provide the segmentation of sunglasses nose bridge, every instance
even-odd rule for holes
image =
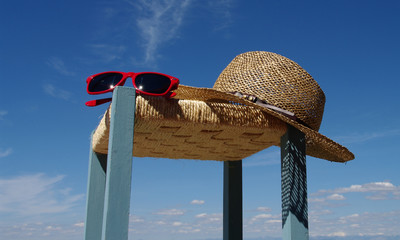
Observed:
[[[125,81],[129,80],[127,79],[130,78],[131,79],[133,84],[134,84],[134,80],[136,76],[137,75],[133,72],[128,72],[127,74],[126,72],[126,76],[124,80]]]
[[[128,72],[127,74],[126,72],[127,79],[129,77],[133,79],[136,74],[137,73],[132,72]]]

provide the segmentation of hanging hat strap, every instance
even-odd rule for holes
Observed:
[[[283,115],[308,127],[310,127],[302,121],[302,120],[297,117],[296,117],[294,113],[275,106],[270,104],[266,101],[258,98],[258,97],[251,95],[246,94],[238,92],[230,92],[234,95],[248,100],[260,106],[271,109],[272,110]]]

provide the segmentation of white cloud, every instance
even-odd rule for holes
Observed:
[[[155,224],[160,225],[165,225],[168,223],[164,221],[156,221]]]
[[[357,213],[353,214],[346,216],[340,218],[342,219],[352,219],[357,218],[361,215]]]
[[[216,31],[220,31],[229,27],[232,23],[233,22],[231,10],[232,6],[232,1],[230,0],[214,0],[212,1],[208,1],[208,5],[207,7],[214,15],[218,22],[214,25],[214,30]]]
[[[266,207],[259,207],[258,206],[257,211],[264,212],[269,212],[272,210],[270,208]]]
[[[22,240],[39,239],[43,240],[46,239],[50,240],[54,239],[61,240],[82,239],[83,232],[84,230],[82,224],[79,223],[75,224],[66,223],[68,224],[47,223],[39,222],[28,222],[26,221],[18,223],[10,223],[4,220],[0,226],[0,239],[17,239]]]
[[[327,195],[327,199],[330,200],[345,200],[345,197],[342,195],[336,193],[328,196]]]
[[[183,23],[183,19],[191,3],[191,0],[178,0],[150,1],[140,0],[135,3],[130,3],[137,8],[136,15],[137,15],[136,24],[140,32],[145,50],[145,56],[144,63],[151,63],[155,61],[158,56],[158,48],[165,43],[170,41],[179,36],[179,30]]]
[[[336,137],[335,139],[345,144],[354,143],[360,143],[372,140],[389,137],[398,136],[400,135],[400,129],[393,129],[391,130],[376,132],[363,133],[361,134],[359,133],[346,136],[344,136]]]
[[[50,84],[46,84],[42,86],[45,93],[53,97],[65,100],[70,100],[72,95],[70,92],[57,88],[54,85]]]
[[[315,210],[309,211],[309,216],[314,216],[312,217],[326,215],[331,215],[333,212],[331,210],[327,209],[317,209],[319,210]]]
[[[122,59],[123,55],[126,51],[127,47],[121,44],[117,45],[118,44],[112,45],[114,44],[91,44],[89,46],[94,55],[96,55],[98,58],[95,59],[99,60],[104,63],[109,63],[113,61]]]
[[[274,219],[276,220],[272,219],[265,222],[268,223],[282,223],[282,220],[278,219]]]
[[[8,113],[8,111],[2,110],[0,110],[0,120],[3,120],[4,119],[4,115],[5,117]]]
[[[190,227],[187,227],[180,229],[177,231],[176,232],[178,233],[185,234],[192,233],[196,233],[201,232],[201,230],[196,228]]]
[[[196,205],[202,205],[206,202],[203,200],[193,200],[192,199],[191,204]]]
[[[217,222],[222,222],[223,215],[219,213],[214,213],[210,214],[204,213],[200,213],[202,214],[198,214],[194,217],[196,218],[200,221],[201,225],[204,225]]]
[[[205,213],[200,213],[202,214],[198,214],[194,217],[199,218],[203,218],[207,216],[207,214]]]
[[[270,214],[261,214],[254,216],[252,219],[256,220],[261,219],[270,218],[273,216]]]
[[[252,236],[261,236],[258,234],[269,234],[266,236],[278,236],[281,234],[282,226],[282,219],[281,214],[268,214],[262,213],[264,214],[258,214],[254,216],[248,218],[246,217],[243,222],[244,226],[244,230],[247,235],[254,234],[256,234]]]
[[[389,212],[385,212],[371,213],[367,212],[361,213],[355,213],[344,216],[335,217],[331,215],[327,217],[322,215],[310,215],[310,223],[313,227],[311,229],[310,234],[313,238],[324,237],[360,236],[374,236],[381,235],[382,231],[387,236],[396,236],[400,235],[400,230],[398,227],[400,223],[400,219],[399,217],[400,211],[393,211]]]
[[[173,41],[181,37],[181,30],[185,23],[186,16],[189,16],[189,10],[193,9],[197,15],[200,11],[209,21],[211,13],[212,17],[217,20],[213,24],[214,30],[218,31],[226,28],[232,24],[232,16],[231,12],[232,4],[232,0],[217,0],[201,2],[197,2],[192,0],[155,0],[151,1],[145,0],[125,0],[124,2],[128,4],[128,8],[121,10],[133,17],[131,21],[125,21],[126,25],[124,24],[117,26],[118,30],[107,34],[115,36],[117,31],[118,36],[113,39],[123,39],[122,33],[131,31],[139,35],[134,38],[128,40],[132,42],[137,39],[145,55],[139,59],[129,56],[136,65],[155,66],[155,61],[161,57],[160,49],[165,45],[173,43]],[[89,45],[95,55],[100,56],[100,61],[107,63],[116,60],[126,59],[126,50],[131,47],[126,43],[118,44],[114,43],[95,44]],[[113,6],[104,8],[102,15],[103,19],[120,21],[121,11],[116,8],[114,3]],[[100,35],[103,39],[105,34]]]
[[[10,148],[4,149],[4,150],[0,148],[0,158],[6,157],[10,155],[12,152],[12,148]]]
[[[146,221],[143,219],[143,218],[136,215],[130,215],[130,222],[132,222],[136,224],[137,223],[141,223]]]
[[[48,65],[56,70],[60,73],[67,76],[71,76],[75,75],[72,71],[68,70],[64,62],[64,61],[57,57],[52,57],[47,61],[47,65]]]
[[[349,187],[339,188],[331,190],[321,190],[315,193],[311,194],[311,196],[319,196],[327,194],[331,194],[325,198],[331,200],[343,200],[346,198],[341,194],[354,193],[369,193],[374,195],[367,196],[366,198],[372,200],[383,200],[387,199],[392,195],[394,199],[399,199],[400,195],[400,186],[396,186],[389,182],[371,182],[373,183],[368,183],[360,185],[358,184],[352,185]],[[313,202],[317,202],[318,200],[323,201],[326,199],[322,198],[311,198],[310,201]]]
[[[157,239],[157,236],[165,236],[165,234],[183,234],[194,233],[188,238],[197,238],[196,232],[197,233],[201,232],[203,236],[209,236],[207,237],[212,238],[223,232],[222,231],[222,214],[212,213],[210,214],[206,213],[194,214],[193,217],[189,216],[186,216],[186,210],[169,209],[156,212],[157,216],[135,216],[143,220],[136,222],[132,221],[133,216],[130,216],[130,224],[129,231],[133,232],[138,239]]]
[[[271,214],[259,214],[255,216],[254,216],[249,220],[249,224],[253,224],[258,221],[263,220],[269,219],[270,220],[272,219],[277,220],[276,218],[280,216],[275,216]]]
[[[310,194],[309,205],[309,220],[310,224],[314,230],[310,233],[314,238],[319,236],[324,237],[363,236],[376,236],[380,231],[385,233],[386,236],[391,235],[400,235],[400,230],[393,226],[400,224],[399,211],[370,213],[366,212],[357,212],[345,215],[338,214],[338,211],[333,211],[339,208],[346,209],[358,204],[360,202],[354,202],[350,203],[345,201],[348,194],[365,196],[364,197],[369,200],[399,199],[400,193],[400,187],[390,182],[382,182],[378,181],[364,184],[354,184],[347,187],[332,189],[321,190],[315,193]],[[384,224],[386,222],[390,222],[390,225]],[[361,201],[362,205],[367,203]]]
[[[43,174],[37,174],[33,175],[27,175],[0,179],[0,213],[15,213],[24,216],[36,215],[50,213],[57,213],[69,211],[73,207],[83,198],[83,194],[74,195],[62,193],[61,189],[58,186],[60,182],[64,179],[64,176],[48,177]]]
[[[55,226],[48,225],[50,226],[45,227],[46,230],[60,230],[63,229],[59,226],[55,227]]]
[[[344,237],[348,235],[344,232],[338,231],[340,232],[334,232],[326,235],[329,237]]]
[[[172,223],[172,226],[176,226],[175,227],[183,225],[183,223],[178,221],[176,221]]]
[[[396,186],[389,182],[371,182],[373,183],[369,183],[361,185],[351,185],[350,187],[344,188],[340,188],[335,190],[335,192],[341,193],[356,192],[366,192],[385,191],[391,191],[396,189]]]
[[[84,227],[85,223],[83,222],[77,222],[79,223],[75,223],[74,226],[79,227]]]
[[[326,198],[309,198],[308,201],[310,203],[312,203],[325,202]]]
[[[185,210],[175,209],[164,209],[166,210],[161,210],[153,214],[160,215],[176,216],[183,215],[185,214]]]

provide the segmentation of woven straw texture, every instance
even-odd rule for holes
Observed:
[[[208,103],[213,102],[219,102],[234,105],[241,105],[260,110],[262,112],[275,117],[297,128],[305,134],[306,138],[306,154],[318,158],[336,162],[345,162],[354,159],[354,155],[346,148],[323,135],[284,116],[271,110],[264,108],[247,100],[238,98],[230,94],[227,94],[213,89],[203,88],[197,88],[181,85],[176,92],[182,98],[194,99]]]
[[[309,73],[308,73],[295,62],[278,54],[267,52],[249,52],[238,56],[225,68],[215,83],[213,89],[225,92],[240,92],[255,96],[275,106],[292,112],[312,129],[318,131],[321,123],[324,109],[325,99],[325,95],[318,84]]]
[[[323,135],[318,132],[322,120],[325,101],[325,95],[316,81],[303,69],[296,63],[278,54],[267,52],[247,52],[239,55],[224,69],[215,84],[213,89],[192,87],[181,85],[175,91],[177,95],[172,99],[167,100],[163,98],[137,97],[134,143],[133,150],[134,156],[147,157],[179,158],[226,161],[242,159],[273,145],[280,146],[280,137],[285,133],[288,123],[304,133],[306,138],[306,154],[314,157],[337,162],[344,162],[354,159],[354,155],[346,148]],[[107,154],[109,119],[109,109],[105,114],[96,131],[93,138],[94,151]],[[237,92],[258,97],[270,104],[293,113],[301,121],[295,121],[273,110],[256,104],[243,98],[234,96],[231,92]]]
[[[174,99],[166,100],[165,98],[145,96],[137,96],[134,132],[133,156],[140,157],[149,157],[179,159],[217,160],[224,161],[241,160],[257,152],[274,145],[279,145],[281,136],[286,132],[287,125],[279,119],[265,113],[258,109],[227,103],[207,102],[192,100],[180,100]],[[92,141],[94,151],[105,154],[108,152],[108,144],[110,120],[110,107],[101,120],[93,136]]]
[[[175,92],[177,93],[176,98],[183,99],[197,100],[208,102],[228,102],[238,104],[246,105],[260,110],[278,118],[302,131],[306,136],[307,146],[306,151],[307,155],[336,162],[345,162],[354,159],[354,155],[345,147],[335,142],[318,132],[322,120],[325,101],[325,95],[316,81],[306,71],[293,61],[276,53],[258,51],[244,53],[237,56],[232,61],[222,72],[216,81],[213,89],[203,88],[197,88],[181,85]],[[275,106],[294,113],[304,124],[292,120],[285,116],[270,109],[262,107],[252,102],[232,95],[231,92],[240,92],[246,94],[255,96]]]

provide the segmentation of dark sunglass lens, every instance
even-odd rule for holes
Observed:
[[[99,92],[107,90],[114,87],[114,86],[120,82],[123,76],[122,74],[118,73],[103,73],[105,74],[98,75],[91,80],[89,84],[88,89],[90,92]]]
[[[135,79],[135,84],[138,89],[144,92],[157,94],[161,94],[166,92],[169,89],[171,82],[169,78],[165,76],[157,74],[152,74],[146,73],[148,74],[142,74],[138,75]]]

